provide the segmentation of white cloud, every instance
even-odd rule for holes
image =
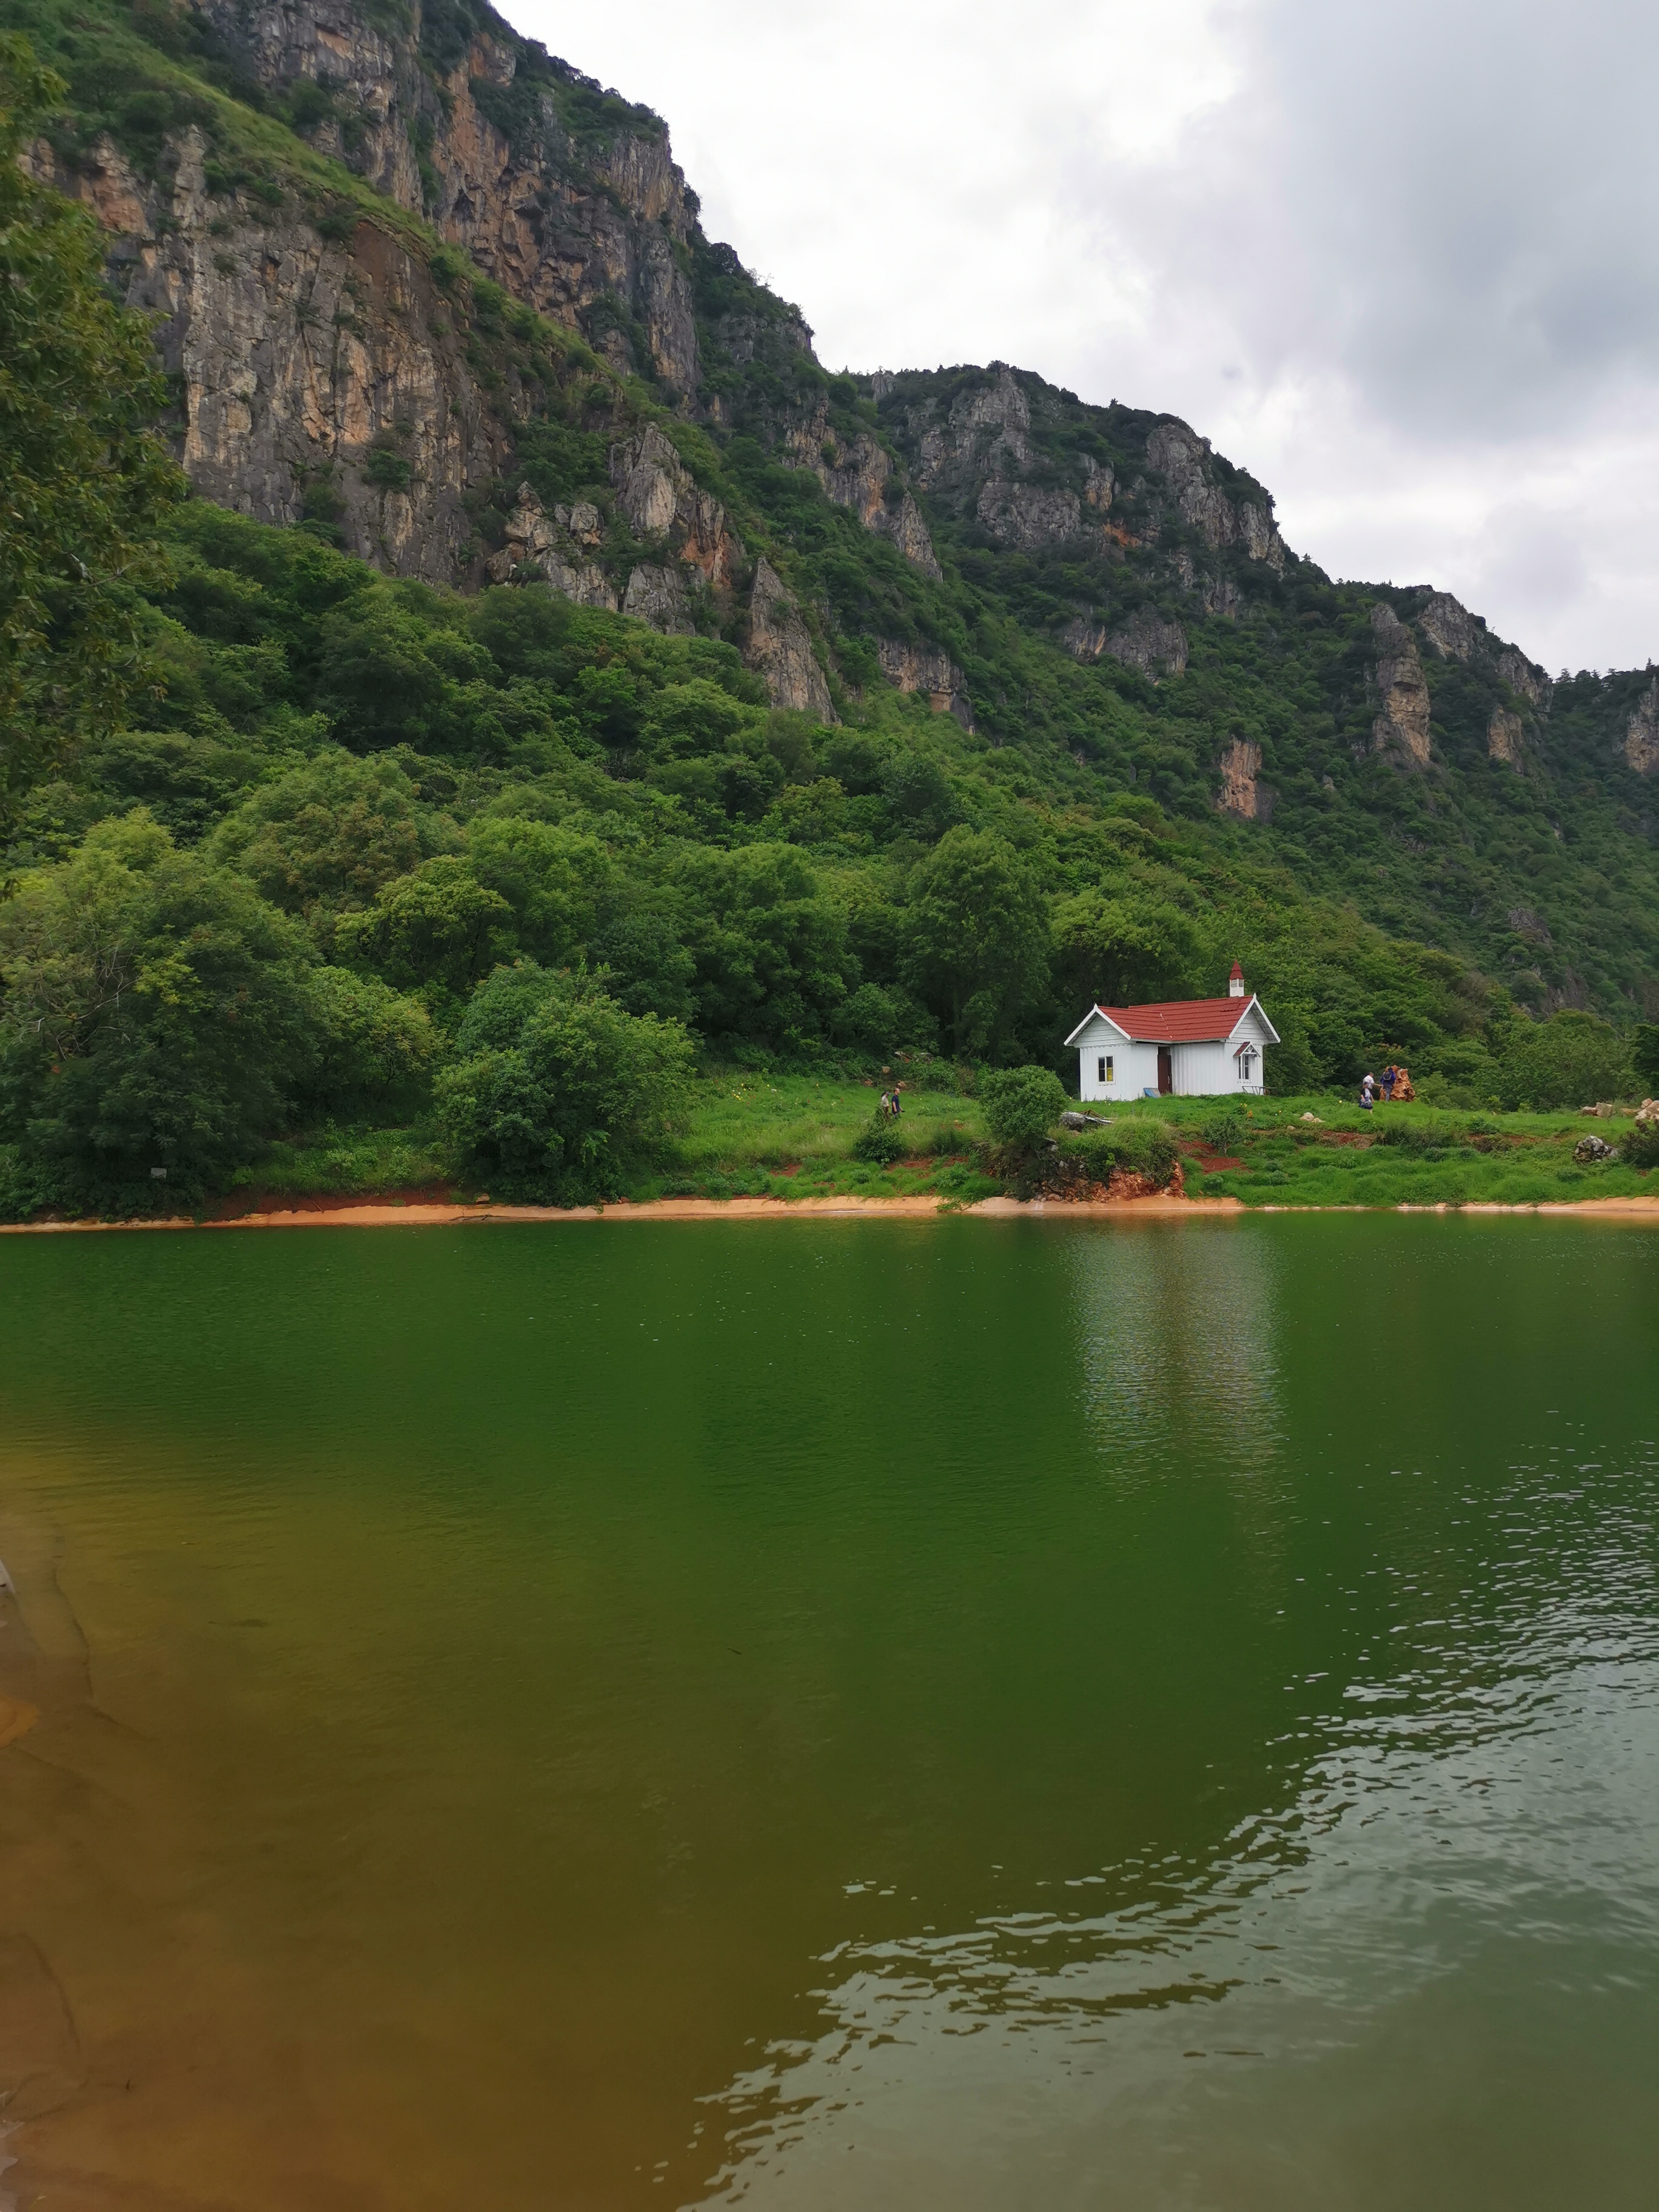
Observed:
[[[1008,358],[1081,393],[1182,414],[1275,490],[1287,538],[1334,574],[1432,582],[1455,592],[1551,667],[1640,663],[1659,650],[1659,550],[1650,526],[1659,484],[1659,232],[1650,220],[1659,180],[1659,17],[1629,0],[1402,0],[1383,13],[1317,0],[1031,1],[1022,11],[853,0],[832,15],[726,0],[691,11],[649,0],[575,21],[534,0],[514,0],[513,20],[576,65],[663,112],[710,230],[806,313],[826,363],[868,368]]]

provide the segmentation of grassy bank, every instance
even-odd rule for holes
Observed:
[[[1237,1108],[1237,1133],[1223,1154],[1206,1138],[1223,1101],[1140,1102],[1112,1115],[1164,1125],[1176,1142],[1189,1194],[1235,1197],[1248,1206],[1368,1206],[1547,1203],[1587,1198],[1659,1194],[1659,1174],[1614,1164],[1577,1164],[1571,1155],[1581,1137],[1594,1133],[1616,1146],[1631,1128],[1630,1119],[1594,1120],[1577,1114],[1457,1114],[1414,1103],[1364,1112],[1347,1100],[1327,1095],[1255,1101]],[[906,1091],[902,1123],[906,1156],[889,1167],[858,1159],[854,1142],[870,1123],[882,1081],[845,1074],[758,1073],[726,1067],[699,1079],[689,1127],[671,1155],[626,1178],[629,1199],[929,1194],[970,1201],[1006,1188],[983,1163],[984,1124],[977,1101],[957,1088]],[[238,1179],[240,1192],[289,1198],[419,1191],[472,1198],[483,1192],[452,1175],[428,1135],[419,1129],[318,1131],[283,1142]]]

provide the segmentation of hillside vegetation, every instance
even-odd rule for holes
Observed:
[[[975,1070],[1065,1061],[1059,1042],[1086,1002],[1214,993],[1239,957],[1285,1042],[1269,1066],[1276,1090],[1312,1095],[1404,1058],[1427,1101],[1475,1116],[1639,1091],[1659,969],[1646,673],[1555,683],[1440,594],[1334,584],[1279,541],[1267,492],[1168,416],[1084,403],[1005,367],[859,380],[823,369],[799,318],[692,223],[666,264],[695,319],[696,389],[675,386],[642,313],[613,293],[550,319],[441,235],[443,141],[434,125],[413,208],[364,180],[337,94],[258,82],[208,11],[3,0],[65,81],[28,127],[64,182],[120,151],[137,198],[165,191],[191,139],[228,265],[274,222],[334,253],[379,223],[430,283],[437,343],[499,410],[501,442],[465,488],[471,539],[448,575],[395,574],[425,462],[418,423],[301,476],[302,518],[278,526],[195,496],[148,528],[156,556],[124,564],[122,677],[70,726],[30,735],[0,916],[7,1206],[129,1210],[204,1200],[239,1182],[464,1180],[497,1194],[579,1196],[797,1170],[817,1152],[853,1174],[844,1115],[829,1146],[762,1128],[781,1086],[872,1083],[890,1067],[943,1107],[915,1140],[927,1177],[983,1176]],[[420,84],[465,91],[469,38],[520,58],[511,82],[470,81],[501,144],[553,133],[569,191],[661,127],[479,11],[420,20]],[[40,183],[21,221],[90,225]],[[753,1106],[753,1138],[710,1133],[720,1097]],[[384,523],[376,566],[349,550],[371,494]],[[392,6],[363,19],[396,47],[410,26]]]

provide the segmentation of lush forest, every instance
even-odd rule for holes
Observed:
[[[641,536],[617,499],[612,455],[641,425],[656,423],[690,478],[722,504],[740,560],[770,560],[799,604],[825,672],[827,710],[771,704],[731,602],[694,590],[676,632],[580,605],[543,580],[488,581],[481,567],[448,586],[381,573],[345,549],[325,482],[293,526],[267,526],[191,495],[168,459],[164,381],[148,362],[149,328],[104,283],[92,218],[15,165],[41,118],[74,113],[69,83],[12,38],[0,56],[0,702],[6,717],[7,896],[0,905],[0,1203],[11,1214],[201,1203],[307,1132],[414,1131],[421,1157],[502,1195],[616,1193],[646,1164],[672,1161],[702,1085],[856,1079],[903,1065],[912,1086],[965,1097],[987,1070],[1048,1066],[1070,1076],[1060,1041],[1090,1000],[1212,994],[1239,958],[1284,1041],[1269,1066],[1283,1094],[1349,1086],[1365,1066],[1404,1060],[1423,1097],[1467,1112],[1570,1105],[1657,1080],[1644,983],[1659,967],[1644,787],[1608,750],[1645,677],[1557,684],[1546,717],[1485,642],[1464,659],[1424,657],[1437,756],[1432,774],[1407,774],[1367,737],[1376,712],[1374,610],[1413,621],[1429,595],[1333,586],[1310,562],[1218,547],[1158,498],[1147,456],[1158,422],[1022,380],[1026,489],[1115,481],[1114,528],[1091,552],[1071,540],[1015,546],[986,514],[984,440],[932,466],[925,442],[1005,389],[993,372],[870,381],[834,378],[792,338],[788,313],[700,236],[691,255],[708,392],[722,404],[700,421],[433,243],[430,256],[480,360],[526,400],[510,465],[474,501],[477,562],[501,546],[516,489],[588,502],[617,575],[665,548]],[[939,556],[929,570],[828,494],[823,480],[851,453],[880,452],[894,488],[914,486]],[[1086,657],[1062,641],[1085,619],[1182,626],[1182,666]],[[1251,744],[1272,818],[1217,812],[1218,748]],[[883,648],[938,655],[961,682],[954,710],[884,680]],[[200,64],[203,108],[226,143],[238,88],[189,52],[162,52],[167,85]],[[125,112],[85,50],[115,31],[62,32],[101,125]],[[1513,709],[1530,757],[1525,774],[1488,757],[1492,716]],[[1215,487],[1240,513],[1272,505],[1241,473],[1218,464]],[[302,119],[243,101],[269,151]],[[789,427],[809,420],[822,468],[801,466]],[[734,315],[751,328],[744,359],[731,345]]]

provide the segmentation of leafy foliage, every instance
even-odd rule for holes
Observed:
[[[0,33],[0,832],[9,825],[29,785],[76,737],[109,727],[145,684],[134,587],[161,579],[154,526],[185,487],[151,427],[167,398],[143,319],[117,307],[101,288],[102,248],[93,219],[25,174],[18,158],[33,127],[67,92],[63,80],[40,65],[24,38]]]
[[[994,1143],[1007,1147],[1026,1152],[1043,1141],[1066,1106],[1066,1094],[1051,1070],[1030,1066],[988,1073],[979,1088],[987,1126]]]
[[[613,1194],[629,1156],[648,1155],[683,1121],[692,1055],[690,1041],[679,1024],[628,1014],[587,978],[550,975],[527,964],[498,969],[473,1000],[457,1040],[459,1058],[438,1079],[439,1125],[459,1159],[515,1194],[580,1200]]]

